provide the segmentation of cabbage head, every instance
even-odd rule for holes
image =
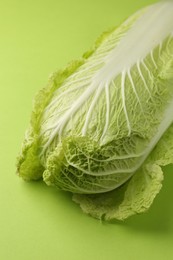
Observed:
[[[49,185],[72,193],[74,201],[79,204],[83,211],[99,219],[117,219],[122,220],[136,213],[144,212],[149,208],[162,185],[163,175],[161,167],[173,162],[173,1],[163,1],[138,11],[119,26],[102,34],[96,42],[93,48],[84,54],[80,60],[71,62],[66,68],[54,73],[49,80],[48,85],[37,94],[30,122],[18,160],[17,167],[18,175],[27,181],[42,179]]]

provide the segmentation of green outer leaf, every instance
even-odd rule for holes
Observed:
[[[114,219],[123,220],[135,214],[145,212],[151,205],[155,197],[162,187],[163,173],[160,167],[154,164],[152,165],[147,164],[146,166],[137,171],[130,181],[126,183],[122,186],[110,192],[104,194],[92,195],[88,195],[74,194],[73,199],[75,202],[80,204],[80,206],[84,212],[96,218],[101,219],[109,220]]]
[[[173,163],[173,125],[171,125],[152,152],[149,157],[143,165],[134,175],[129,181],[117,189],[110,192],[95,195],[91,195],[73,194],[73,201],[79,204],[82,209],[85,213],[89,214],[94,217],[99,219],[112,220],[112,219],[123,220],[135,214],[139,214],[148,210],[153,202],[154,199],[159,192],[162,186],[163,177],[163,173],[161,167]]]
[[[37,180],[41,178],[42,177],[42,173],[44,169],[42,165],[41,165],[37,155],[38,155],[38,148],[39,150],[38,139],[36,135],[34,136],[36,137],[29,137],[29,138],[24,140],[24,143],[23,143],[21,152],[17,159],[17,174],[25,180],[27,181],[32,180]]]

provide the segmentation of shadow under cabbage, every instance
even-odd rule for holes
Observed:
[[[164,173],[164,177],[163,186],[160,192],[156,197],[154,201],[149,210],[145,213],[138,215],[131,216],[131,217],[123,222],[119,221],[110,221],[111,224],[116,224],[125,225],[125,226],[134,230],[144,231],[145,232],[172,233],[173,231],[173,222],[172,224],[173,216],[173,207],[172,203],[173,191],[173,165],[169,165],[167,166],[162,168]]]

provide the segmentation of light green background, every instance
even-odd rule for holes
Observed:
[[[133,217],[123,223],[118,222],[113,224],[104,223],[83,214],[79,207],[71,201],[70,195],[48,187],[43,182],[26,183],[15,175],[15,161],[21,145],[26,127],[28,126],[33,97],[37,91],[45,85],[50,74],[73,59],[79,58],[90,47],[101,32],[118,24],[139,8],[155,1],[149,0],[91,0],[81,1],[77,0],[67,1],[50,0],[30,1],[17,0],[11,1],[0,2],[0,143],[0,260],[7,260],[107,260],[147,260],[173,259],[173,205],[172,201],[173,195],[173,167],[166,167],[165,172],[165,179],[163,188],[148,213]]]

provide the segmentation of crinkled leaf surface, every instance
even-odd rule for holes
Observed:
[[[173,4],[170,0],[156,4],[137,12],[117,28],[111,30],[100,37],[93,49],[86,53],[80,61],[71,63],[66,69],[54,74],[47,87],[37,95],[30,128],[27,132],[21,155],[18,160],[18,173],[26,180],[43,178],[46,183],[74,193],[73,200],[80,204],[83,210],[95,217],[109,219],[124,219],[131,215],[145,211],[151,204],[154,198],[160,189],[163,176],[160,166],[172,163],[173,151],[172,146],[173,98]]]
[[[144,212],[149,209],[155,197],[159,192],[162,186],[163,174],[161,167],[171,163],[173,163],[173,124],[166,132],[142,167],[139,169],[129,181],[120,187],[112,191],[102,194],[93,195],[73,194],[73,200],[80,205],[83,211],[87,213],[96,218],[110,220],[114,219],[123,220],[135,214],[138,214]]]

